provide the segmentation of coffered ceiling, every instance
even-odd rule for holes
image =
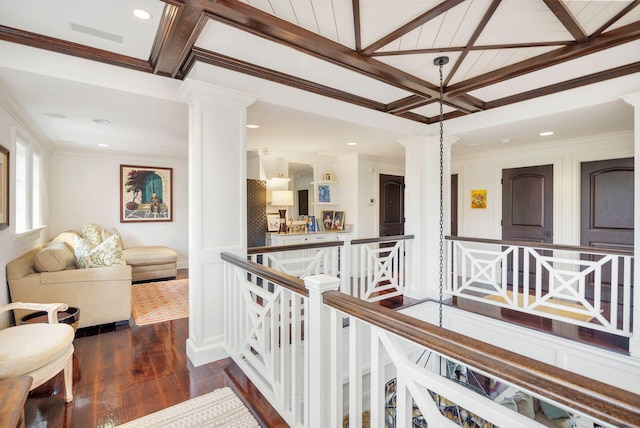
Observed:
[[[64,150],[106,150],[163,156],[186,156],[186,108],[175,99],[175,90],[184,78],[196,77],[257,94],[260,100],[249,109],[249,121],[260,122],[261,128],[247,131],[249,148],[267,147],[313,153],[345,154],[354,152],[403,158],[397,140],[418,133],[433,134],[439,117],[440,79],[443,83],[443,115],[447,132],[460,137],[455,153],[539,143],[539,132],[551,126],[561,140],[633,129],[632,109],[618,97],[640,90],[640,1],[484,0],[165,0],[108,1],[104,0],[23,0],[0,4],[0,87],[20,101],[20,105],[56,148]],[[149,11],[152,19],[141,22],[130,13],[137,7]],[[436,58],[448,57],[441,74]],[[95,123],[93,119],[109,119],[110,125]],[[97,140],[110,147],[97,149]],[[358,141],[358,146],[345,146],[348,141]]]

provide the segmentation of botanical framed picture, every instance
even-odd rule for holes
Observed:
[[[334,212],[335,211],[322,211],[322,225],[325,231],[326,230],[331,230],[333,226]]]
[[[471,190],[471,208],[476,209],[480,208],[483,209],[487,208],[487,190]]]
[[[331,202],[330,195],[330,186],[328,185],[320,184],[322,185],[318,185],[318,202],[321,203],[329,203]]]
[[[9,225],[9,164],[10,166],[9,157],[9,150],[0,145],[0,229],[6,229]]]
[[[279,213],[267,213],[267,230],[270,232],[277,232],[279,229],[280,224],[280,220]]]
[[[335,211],[334,214],[332,229],[339,230],[343,230],[344,226],[345,218],[345,212],[343,211]]]
[[[173,220],[172,168],[126,165],[120,165],[120,222],[169,222]]]

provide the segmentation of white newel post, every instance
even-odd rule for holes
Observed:
[[[634,333],[629,342],[629,347],[630,355],[635,358],[640,358],[640,335],[638,326],[640,326],[640,281],[638,273],[640,272],[640,197],[638,197],[640,189],[640,93],[635,93],[630,95],[622,96],[623,100],[630,104],[634,107],[634,192],[635,196],[634,203],[634,262],[633,307],[632,322]]]
[[[188,173],[189,195],[189,337],[187,341],[187,356],[196,367],[228,356],[224,350],[224,308],[223,293],[224,271],[220,256],[221,252],[230,252],[245,257],[246,250],[246,108],[257,99],[252,95],[187,78],[178,92],[180,99],[189,105],[189,169]]]
[[[307,368],[308,378],[308,390],[307,399],[309,420],[304,425],[310,428],[323,428],[330,425],[330,385],[328,380],[331,379],[330,372],[330,356],[327,352],[331,349],[330,342],[330,311],[323,303],[322,295],[325,291],[338,290],[341,282],[338,278],[326,275],[304,277],[305,285],[309,292],[309,313],[305,320],[309,325],[309,339],[305,338],[309,356]]]
[[[417,298],[439,298],[439,278],[440,190],[440,136],[415,136],[398,141],[405,147],[405,233],[415,235],[414,244],[410,262],[411,270],[408,280],[406,296]],[[443,193],[444,211],[443,223],[445,236],[450,232],[450,182],[451,146],[458,141],[457,137],[444,135],[443,148]],[[442,249],[446,251],[446,246]]]

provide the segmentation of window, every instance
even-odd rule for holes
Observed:
[[[18,137],[16,141],[16,175],[15,220],[15,233],[23,233],[41,226],[42,225],[41,208],[41,190],[40,185],[42,164],[40,155],[33,150],[33,148]]]

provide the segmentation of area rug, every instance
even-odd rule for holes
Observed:
[[[235,427],[239,428],[260,426],[249,411],[229,387],[225,387],[189,400],[118,426],[118,428],[180,428],[213,427]]]
[[[558,315],[569,318],[588,322],[592,320],[594,316],[590,315],[580,314],[573,312],[545,306],[537,306],[532,310],[555,315]],[[586,308],[579,304],[570,303],[555,299],[548,299],[547,302],[573,309],[583,310]],[[494,295],[485,295],[483,298],[503,303],[508,303],[502,296]],[[524,295],[520,292],[518,295],[518,307],[524,307]],[[513,299],[513,295],[511,291],[506,291],[507,294],[512,301]]]
[[[189,313],[188,302],[188,279],[175,280],[152,282],[132,285],[132,309],[134,318],[136,325],[144,325],[176,319],[188,317]]]

